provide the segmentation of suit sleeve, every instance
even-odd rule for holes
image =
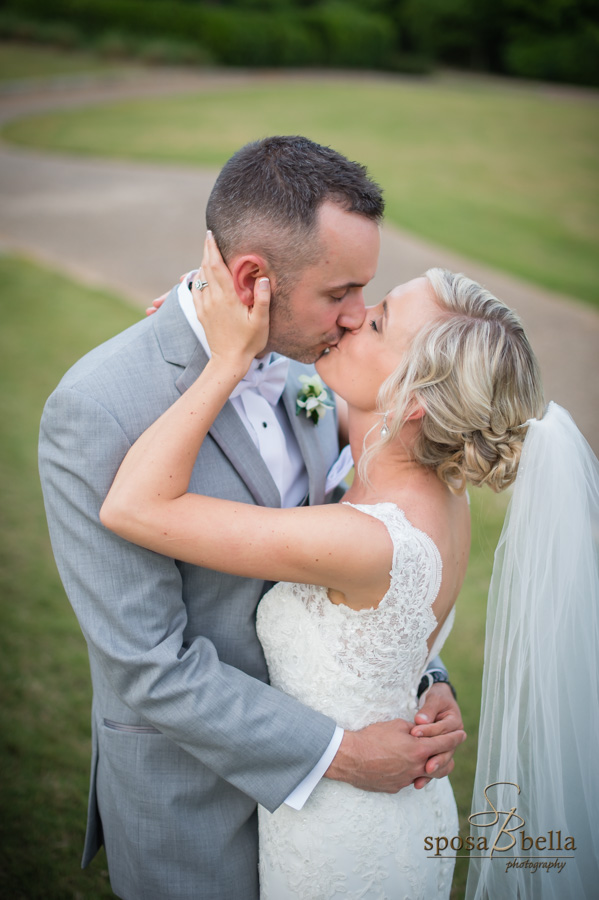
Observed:
[[[59,571],[89,647],[90,655],[118,697],[132,710],[223,778],[273,811],[313,768],[325,751],[335,731],[335,722],[232,666],[221,663],[213,643],[201,635],[186,645],[184,635],[187,618],[179,570],[174,561],[131,544],[106,531],[99,521],[99,509],[115,475],[115,459],[121,460],[131,444],[113,416],[96,401],[74,389],[60,388],[49,398],[42,419],[40,439],[40,472],[52,544]]]

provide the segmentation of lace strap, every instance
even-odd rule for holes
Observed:
[[[390,501],[369,505],[351,503],[345,500],[342,504],[350,506],[381,521],[388,530],[393,546],[393,561],[390,573],[390,584],[389,589],[379,604],[378,609],[404,596],[408,585],[411,587],[410,594],[417,595],[411,599],[419,599],[423,606],[430,608],[439,593],[442,577],[442,560],[439,550],[430,536],[413,525],[407,518],[403,510]],[[408,547],[412,551],[407,560],[406,551]]]

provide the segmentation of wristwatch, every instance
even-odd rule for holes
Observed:
[[[457,700],[457,695],[455,690],[449,679],[447,672],[443,670],[434,669],[424,673],[420,682],[417,692],[417,696],[418,698],[435,683],[446,683],[449,687],[455,700]]]

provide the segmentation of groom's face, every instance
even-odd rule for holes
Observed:
[[[336,345],[345,332],[359,329],[364,321],[365,311],[363,288],[375,276],[380,246],[379,228],[376,223],[359,214],[347,212],[333,202],[326,202],[320,207],[314,263],[308,262],[285,292],[278,291],[275,277],[273,300],[271,307],[270,330],[268,349],[305,363],[313,363],[329,348]]]

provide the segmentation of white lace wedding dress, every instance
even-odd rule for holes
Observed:
[[[392,537],[394,550],[390,588],[377,609],[356,611],[330,602],[325,588],[300,584],[278,583],[265,595],[258,608],[257,626],[274,686],[330,716],[343,728],[355,731],[369,724],[399,717],[412,721],[417,708],[416,689],[429,658],[438,653],[452,626],[453,610],[429,654],[427,641],[437,624],[431,606],[439,591],[443,563],[433,540],[413,526],[393,503],[354,507],[383,521]],[[454,860],[431,858],[435,850],[425,850],[425,837],[458,834],[457,812],[449,779],[434,779],[420,792],[409,786],[396,794],[371,793],[323,777],[300,812],[282,804],[273,814],[259,807],[259,832],[261,900],[408,900],[449,898]]]

